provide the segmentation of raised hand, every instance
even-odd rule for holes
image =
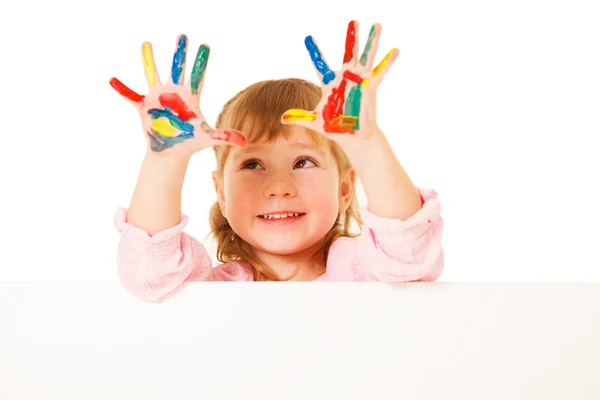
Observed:
[[[326,62],[312,36],[306,36],[305,44],[318,74],[322,82],[323,96],[315,110],[291,109],[282,115],[281,123],[300,125],[324,134],[333,140],[339,141],[341,134],[347,134],[354,135],[358,138],[368,138],[377,129],[376,114],[376,89],[399,54],[397,49],[392,49],[374,69],[373,66],[381,30],[381,24],[373,24],[362,54],[358,59],[358,45],[357,41],[358,21],[351,21],[348,25],[342,69],[338,71],[331,70]]]
[[[241,132],[234,130],[215,130],[208,125],[200,110],[199,101],[210,50],[208,46],[202,44],[197,53],[189,83],[184,85],[184,78],[188,40],[186,35],[178,35],[176,49],[174,53],[171,73],[166,84],[162,84],[155,65],[151,44],[147,42],[142,45],[143,64],[149,88],[148,94],[140,95],[129,88],[116,78],[110,80],[111,86],[137,108],[142,120],[142,125],[152,151],[162,152],[168,149],[180,150],[191,154],[215,144],[224,143],[242,147],[246,145],[246,139]]]

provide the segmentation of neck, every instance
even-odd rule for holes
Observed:
[[[315,253],[320,245],[317,244],[300,252],[294,254],[284,255],[272,254],[266,253],[256,250],[256,255],[261,261],[275,272],[279,279],[293,281],[311,281],[316,279],[324,273],[326,269],[324,258],[322,254],[315,256]]]

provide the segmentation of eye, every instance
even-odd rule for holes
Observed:
[[[248,160],[242,164],[242,169],[258,169],[260,166],[260,164],[255,160]]]
[[[307,163],[310,163],[314,164],[311,166],[316,166],[316,162],[311,159],[307,157],[303,157],[296,162],[295,167],[303,168],[307,166]],[[309,167],[312,165],[308,165]]]

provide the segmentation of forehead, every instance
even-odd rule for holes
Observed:
[[[271,140],[261,140],[251,141],[243,148],[232,148],[232,157],[237,158],[251,153],[266,152],[275,152],[288,150],[311,150],[321,154],[324,158],[329,153],[324,143],[319,143],[303,128],[290,130],[286,136],[282,134]]]

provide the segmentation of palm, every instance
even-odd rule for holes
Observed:
[[[178,37],[171,73],[167,83],[161,84],[153,58],[151,44],[143,43],[142,52],[145,72],[149,87],[149,92],[144,96],[138,94],[123,84],[116,78],[112,78],[110,82],[114,89],[131,102],[137,109],[142,120],[142,125],[152,150],[158,152],[175,147],[193,152],[198,151],[215,143],[224,142],[239,146],[244,146],[246,142],[245,138],[240,132],[233,130],[224,130],[216,131],[208,125],[199,108],[199,99],[210,48],[204,45],[200,46],[188,84],[183,84],[186,62],[187,38],[184,34]]]
[[[341,134],[348,134],[355,135],[361,138],[368,137],[375,124],[375,96],[377,87],[391,66],[398,54],[397,49],[392,49],[376,68],[372,68],[375,56],[381,28],[379,24],[373,25],[365,48],[360,58],[358,58],[357,21],[351,21],[348,26],[343,64],[341,69],[335,72],[330,69],[323,57],[312,37],[308,36],[305,40],[306,47],[323,84],[322,88],[323,96],[316,108],[312,111],[297,109],[288,110],[282,117],[282,122],[300,125],[322,133],[334,140],[339,140]]]

